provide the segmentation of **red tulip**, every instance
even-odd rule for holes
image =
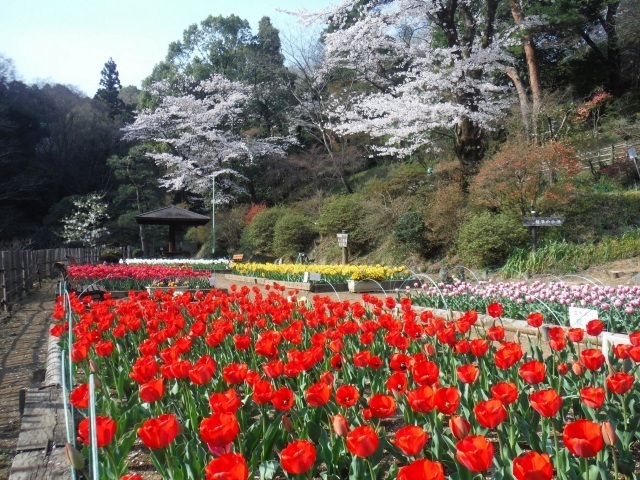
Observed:
[[[163,448],[169,445],[179,433],[180,426],[176,418],[173,414],[163,414],[156,418],[152,418],[144,421],[141,426],[137,431],[138,435],[146,446],[152,449],[156,449]]]
[[[335,396],[336,403],[343,407],[349,407],[354,406],[357,402],[360,396],[359,392],[355,386],[349,385],[343,385],[336,389]]]
[[[471,430],[471,426],[469,422],[463,417],[459,415],[452,415],[449,420],[449,426],[453,436],[458,440],[461,440],[467,436]]]
[[[234,413],[220,413],[214,412],[211,416],[203,419],[200,424],[199,430],[201,439],[208,444],[215,447],[224,447],[233,441],[239,433],[239,424]]]
[[[244,458],[241,454],[232,452],[224,453],[210,462],[205,468],[205,480],[216,480],[220,479],[231,480],[247,480],[249,476],[249,471]]]
[[[436,390],[434,394],[434,401],[436,409],[443,414],[448,415],[455,413],[459,405],[460,399],[460,391],[455,387],[443,387]]]
[[[601,408],[604,402],[605,398],[605,392],[604,388],[600,387],[585,387],[580,390],[580,398],[583,403],[587,406],[591,408],[597,409]]]
[[[480,371],[478,367],[472,364],[466,364],[457,367],[457,377],[461,382],[469,384],[475,382],[479,376]]]
[[[398,472],[397,480],[444,480],[444,470],[442,466],[439,462],[426,459],[419,459],[406,466],[401,467]]]
[[[488,351],[489,347],[489,343],[486,339],[478,338],[470,341],[469,344],[471,353],[476,357],[481,357],[485,355]]]
[[[356,428],[348,433],[346,437],[346,445],[348,450],[353,454],[359,457],[368,457],[377,451],[379,444],[379,439],[374,429],[368,425],[364,425]]]
[[[563,376],[567,374],[569,369],[569,367],[567,363],[566,362],[562,362],[558,364],[557,369],[558,374]]]
[[[530,394],[529,398],[531,407],[544,417],[550,418],[558,413],[562,403],[562,398],[555,389],[547,389],[545,390],[541,390]]]
[[[582,341],[584,337],[584,330],[581,328],[570,328],[567,333],[567,336],[569,340],[575,343]]]
[[[519,368],[519,373],[520,377],[528,383],[534,385],[540,383],[545,380],[546,374],[546,365],[538,360],[532,360],[523,364]]]
[[[629,334],[629,340],[632,346],[640,346],[640,331],[636,331]]]
[[[189,372],[189,377],[192,383],[199,385],[203,385],[209,382],[216,370],[216,364],[214,360],[208,355],[204,355],[194,364],[192,368]]]
[[[568,450],[574,455],[580,457],[594,457],[598,452],[604,448],[604,441],[602,435],[602,430],[600,424],[584,419],[580,419],[573,422],[566,424],[563,433],[563,441]]]
[[[265,404],[271,401],[274,391],[273,386],[270,381],[264,380],[257,380],[253,385],[253,389],[252,398],[256,403],[261,404]]]
[[[232,387],[226,391],[221,393],[215,392],[210,395],[209,400],[209,405],[212,412],[221,413],[230,413],[235,414],[241,404],[241,400],[236,391]]]
[[[329,401],[331,393],[331,387],[324,382],[320,381],[315,384],[310,386],[306,392],[305,397],[309,405],[314,406],[320,406],[324,405]]]
[[[159,366],[155,358],[150,356],[145,356],[137,359],[131,369],[129,377],[138,383],[145,383],[153,379],[159,371]]]
[[[429,438],[426,432],[419,426],[408,425],[399,429],[395,435],[395,441],[391,442],[402,451],[406,456],[414,456],[420,453],[426,444]]]
[[[508,413],[502,402],[497,399],[492,399],[479,402],[473,409],[479,424],[488,429],[495,428],[500,424],[508,417]]]
[[[439,376],[439,369],[438,365],[434,362],[430,361],[422,361],[420,362],[416,362],[412,368],[411,372],[414,380],[417,384],[422,386],[425,385],[433,386],[438,380]]]
[[[494,362],[499,369],[505,370],[511,367],[521,359],[523,354],[521,347],[518,343],[512,342],[502,343],[494,355]]]
[[[97,355],[104,357],[110,356],[114,349],[114,345],[112,341],[108,340],[104,340],[95,344],[95,351]]]
[[[501,382],[491,387],[491,391],[492,397],[497,399],[501,401],[504,405],[508,405],[516,401],[518,397],[518,391],[516,385],[511,382]]]
[[[553,466],[548,455],[549,454],[532,451],[525,454],[520,455],[513,460],[513,474],[517,480],[551,480],[553,476]]]
[[[387,418],[392,417],[396,410],[397,405],[393,397],[391,396],[380,394],[374,394],[369,400],[369,408],[371,412],[372,417],[379,418]]]
[[[505,336],[505,331],[503,327],[501,326],[494,326],[487,329],[486,334],[487,334],[487,338],[493,341],[501,342],[504,340]]]
[[[467,436],[456,444],[456,458],[458,462],[472,472],[481,472],[487,470],[492,464],[494,453],[494,445],[481,435]]]
[[[117,425],[115,421],[109,417],[103,416],[96,416],[95,420],[96,422],[96,427],[97,447],[103,447],[109,444],[113,439],[117,429]],[[78,425],[78,441],[86,446],[90,445],[90,421],[89,417],[85,417]]]
[[[69,395],[70,404],[77,408],[88,408],[89,400],[89,383],[81,384],[71,391]]]
[[[492,303],[487,306],[487,313],[492,317],[496,318],[501,316],[503,312],[503,308],[501,304],[496,302]]]
[[[594,336],[598,336],[603,331],[604,327],[604,326],[603,322],[597,319],[596,319],[589,321],[586,326],[586,331],[589,335]]]
[[[550,344],[550,348],[557,351],[561,350],[566,344],[565,332],[564,328],[559,326],[549,328],[548,333],[549,340]]]
[[[291,409],[294,406],[295,402],[294,392],[290,388],[286,387],[282,387],[275,391],[271,399],[272,403],[277,410],[284,411]]]
[[[429,386],[426,385],[407,392],[407,401],[412,410],[422,413],[428,413],[435,407],[434,398],[434,390]]]
[[[595,349],[586,349],[581,351],[580,355],[580,359],[585,368],[594,371],[599,369],[605,362],[605,358],[601,350]]]
[[[282,467],[287,473],[296,475],[306,472],[312,468],[315,462],[317,453],[314,444],[306,440],[297,440],[288,444],[280,453],[280,462]]]
[[[634,376],[624,372],[618,372],[611,375],[607,376],[606,381],[606,386],[610,391],[621,395],[627,392],[632,388],[634,381],[635,377]]]
[[[390,376],[386,383],[387,390],[391,392],[395,392],[399,394],[404,394],[407,388],[408,381],[405,373],[401,371],[397,371]]]
[[[160,399],[164,394],[165,388],[163,378],[151,380],[139,386],[139,395],[141,402],[152,403]]]
[[[527,324],[533,328],[539,328],[542,324],[544,320],[543,314],[539,312],[535,312],[529,314],[526,319],[527,323]]]

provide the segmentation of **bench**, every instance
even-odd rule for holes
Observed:
[[[244,254],[234,254],[232,257],[232,261],[236,263],[242,262],[244,258]]]
[[[95,300],[102,300],[107,291],[104,287],[93,284],[85,287],[76,285],[69,281],[68,273],[66,264],[63,262],[54,262],[53,267],[58,270],[62,281],[66,283],[67,292],[71,293],[73,292],[80,298],[89,296]]]

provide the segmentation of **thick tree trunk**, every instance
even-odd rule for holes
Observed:
[[[454,151],[461,164],[462,170],[462,175],[461,184],[462,190],[466,195],[469,186],[471,177],[477,173],[484,155],[483,138],[483,130],[471,120],[465,116],[454,129]]]

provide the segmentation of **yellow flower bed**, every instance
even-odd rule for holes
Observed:
[[[359,265],[323,265],[291,264],[251,263],[239,263],[230,265],[235,274],[287,281],[301,281],[305,272],[320,273],[325,280],[335,282],[339,281],[372,279],[378,281],[404,279],[408,277],[409,271],[405,266],[391,267],[380,265],[371,266]]]

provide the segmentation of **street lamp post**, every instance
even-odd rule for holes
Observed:
[[[633,160],[635,165],[635,167],[639,177],[640,179],[640,171],[638,167],[637,161],[638,155],[636,149],[637,148],[631,148],[629,149],[628,150],[628,154],[629,158]]]

